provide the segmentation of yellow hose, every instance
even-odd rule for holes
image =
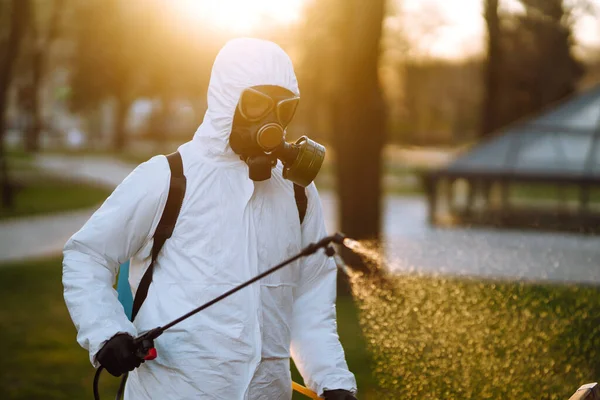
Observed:
[[[298,392],[312,399],[318,400],[323,399],[316,394],[316,393],[305,387],[297,383],[292,381],[292,386],[293,390]]]

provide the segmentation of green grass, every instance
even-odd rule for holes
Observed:
[[[48,174],[38,168],[33,162],[34,158],[29,153],[13,151],[8,155],[9,176],[14,192],[13,207],[9,208],[0,207],[0,220],[5,219],[60,212],[96,206],[103,202],[112,193],[108,189],[87,183],[82,183],[62,178],[58,176]]]
[[[421,182],[421,175],[424,171],[417,168],[413,168],[407,167],[390,162],[386,162],[383,168],[384,176],[393,178],[390,182],[386,183],[382,177],[382,189],[385,195],[411,196],[418,195],[423,195],[424,191]],[[317,176],[315,182],[319,190],[328,190],[335,191],[337,186],[336,184],[335,167],[331,164],[326,163],[322,167]]]
[[[401,183],[395,183],[383,189],[386,194],[397,195],[422,195],[424,192],[420,182],[420,175],[423,171],[421,169],[403,166],[391,161],[385,161],[383,169],[384,173],[389,176],[393,176],[400,179],[414,176],[418,178],[418,183],[405,185]],[[135,166],[147,161],[155,155],[161,153],[169,153],[169,151],[156,152],[150,153],[125,151],[118,153],[105,150],[63,150],[59,151],[46,152],[50,154],[65,156],[99,156],[112,157],[121,161]],[[333,165],[326,160],[321,169],[315,181],[320,190],[335,190],[335,169]]]
[[[0,365],[0,399],[87,399],[92,398],[91,386],[94,370],[89,362],[87,353],[76,344],[76,332],[68,314],[62,295],[61,274],[62,270],[60,258],[43,261],[23,263],[0,267],[0,315],[0,336],[3,350],[2,361]],[[102,393],[116,393],[117,379],[107,376],[103,376]]]
[[[510,195],[515,198],[537,200],[549,200],[558,202],[563,200],[568,201],[579,201],[580,195],[580,188],[576,185],[560,186],[549,184],[526,184],[514,183],[510,185]],[[592,188],[589,193],[590,198],[589,202],[596,203],[600,202],[600,189],[596,188]]]
[[[354,302],[348,297],[338,298],[338,328],[350,369],[356,374],[362,399],[505,399],[567,399],[583,383],[597,381],[600,376],[600,288],[589,286],[512,283],[409,276],[400,276],[384,281],[365,281],[356,283],[358,312]],[[0,363],[0,399],[77,399],[90,398],[94,370],[89,363],[87,354],[75,341],[76,333],[63,301],[60,258],[0,266],[0,334],[4,362]],[[119,380],[105,374],[101,383],[106,398],[112,398]],[[294,369],[294,379],[303,383]]]
[[[373,374],[376,381],[374,392],[385,399],[568,399],[580,385],[600,379],[600,288],[588,286],[501,282],[414,276],[393,276],[388,279],[359,279],[355,285],[359,290],[361,325],[373,359]]]
[[[25,400],[48,399],[91,399],[91,388],[94,371],[88,360],[88,353],[76,344],[76,332],[68,313],[62,296],[61,259],[34,261],[0,266],[0,320],[0,341],[3,347],[2,360],[11,360],[0,364],[0,399]],[[350,368],[356,373],[360,386],[371,385],[369,361],[352,300],[348,298],[340,298],[338,305],[338,322],[340,334],[345,347]],[[101,380],[101,391],[105,398],[114,398],[119,380],[105,373]]]
[[[52,213],[95,206],[103,202],[110,194],[109,190],[94,186],[42,175],[34,174],[35,176],[19,181],[15,188],[14,206],[10,208],[0,208],[0,219],[12,218]]]
[[[68,157],[107,157],[116,159],[129,164],[136,165],[140,164],[159,154],[167,154],[172,152],[164,148],[151,152],[138,152],[126,150],[119,152],[108,150],[97,150],[93,149],[77,150],[67,150],[69,149],[45,151],[44,154]],[[173,148],[172,144],[169,148],[169,150]]]
[[[150,154],[125,153],[118,155],[119,159],[124,162],[128,163],[132,165],[138,165],[147,161],[156,155],[162,153]]]
[[[33,159],[33,158],[32,154],[25,151],[21,149],[10,149],[12,150],[7,150],[7,158],[9,161],[14,160],[29,160]]]

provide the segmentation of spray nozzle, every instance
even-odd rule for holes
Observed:
[[[326,237],[315,243],[313,243],[308,246],[302,251],[302,255],[309,255],[314,253],[322,248],[326,249],[326,254],[330,255],[332,249],[330,243],[343,244],[345,237],[342,233],[337,233]]]
[[[345,240],[346,240],[346,236],[343,234],[339,232],[332,236],[332,242],[341,245],[343,245]]]
[[[319,247],[326,247],[333,243],[343,245],[345,238],[346,240],[346,236],[339,232],[333,235],[329,236],[328,236],[319,241],[316,245]]]

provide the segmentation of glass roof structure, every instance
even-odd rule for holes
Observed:
[[[451,162],[437,173],[442,176],[496,178],[500,179],[584,183],[600,183],[600,84],[587,91],[575,95],[555,106],[550,108],[531,119],[520,121],[499,131],[491,137],[481,142]]]

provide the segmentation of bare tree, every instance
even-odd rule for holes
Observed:
[[[31,36],[32,43],[31,66],[31,86],[29,102],[31,106],[32,120],[33,121],[26,131],[25,138],[25,148],[27,151],[34,152],[39,150],[39,140],[43,125],[42,105],[40,99],[43,82],[47,74],[47,70],[48,60],[50,56],[52,44],[58,35],[60,15],[65,4],[65,0],[54,0],[50,2],[46,1],[42,3],[38,2],[34,3],[35,7],[29,7],[30,14],[28,18],[29,24],[29,32]],[[43,14],[49,14],[48,21],[44,21]]]
[[[481,124],[481,136],[487,135],[499,127],[498,117],[498,112],[501,66],[502,61],[500,20],[498,11],[499,7],[499,0],[484,0],[484,13],[487,29],[487,59],[485,65],[485,71],[484,84],[485,90],[483,106],[483,112]]]
[[[5,52],[0,59],[0,175],[2,190],[2,207],[11,207],[13,202],[13,192],[9,178],[6,151],[4,143],[4,134],[7,128],[6,113],[8,106],[8,99],[9,91],[13,75],[13,67],[18,56],[20,43],[24,33],[27,21],[28,9],[30,6],[29,0],[13,0],[10,4],[10,20],[7,25],[9,26],[9,33],[6,40]]]
[[[127,139],[125,131],[126,119],[131,106],[140,93],[140,88],[143,75],[140,71],[144,66],[142,56],[146,48],[152,46],[145,38],[147,27],[142,28],[141,24],[147,10],[136,6],[136,2],[124,2],[117,0],[87,0],[83,2],[78,2],[76,10],[76,22],[74,32],[76,38],[71,81],[73,88],[73,95],[69,98],[72,109],[77,112],[87,112],[97,109],[103,102],[112,97],[116,102],[113,149],[120,152],[125,148]],[[100,12],[103,18],[97,18]]]
[[[498,0],[485,0],[485,15],[488,31],[488,53],[485,78],[485,95],[481,129],[481,134],[485,135],[523,117],[537,113],[546,106],[557,101],[574,92],[583,73],[582,65],[573,55],[572,49],[574,42],[572,32],[577,8],[575,2],[564,0],[520,0],[523,11],[498,14]],[[565,6],[568,2],[571,8]]]

